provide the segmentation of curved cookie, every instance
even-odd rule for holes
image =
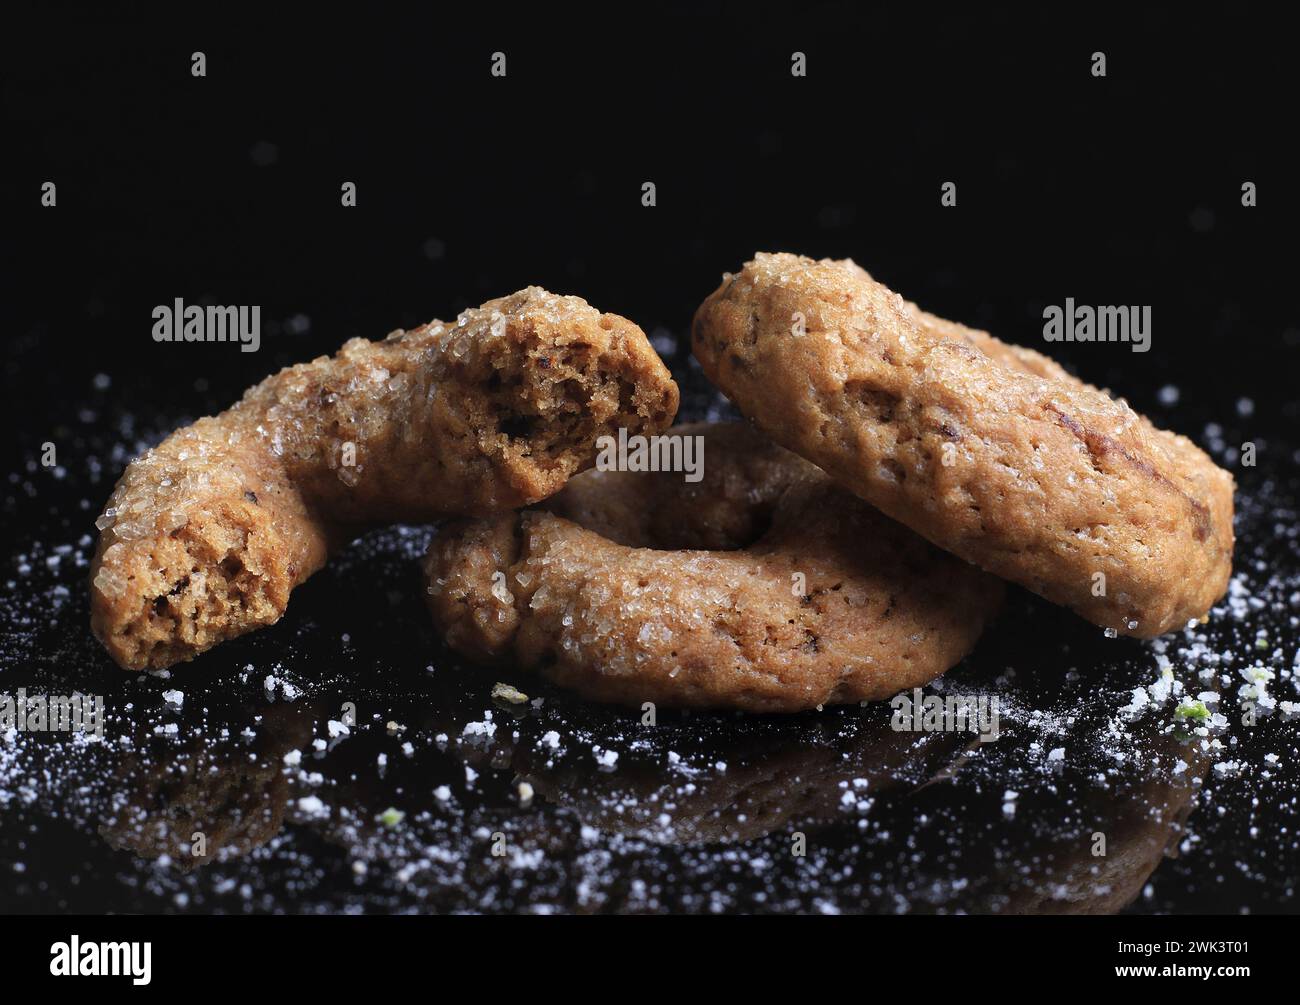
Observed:
[[[1123,403],[1072,377],[1039,353],[1006,345],[986,334],[930,316],[876,282],[851,262],[819,261],[786,254],[760,254],[704,301],[693,322],[693,348],[707,376],[774,440],[808,458],[854,492],[943,548],[1122,634],[1151,638],[1202,616],[1226,589],[1233,554],[1232,477],[1184,437],[1158,429]],[[798,314],[803,318],[803,334],[793,331]]]
[[[177,431],[128,466],[97,525],[102,532],[91,570],[92,629],[117,663],[128,669],[158,668],[189,659],[218,643],[280,619],[292,590],[322,566],[329,552],[367,524],[497,512],[534,502],[558,490],[572,474],[593,462],[597,438],[625,426],[630,432],[660,430],[672,421],[678,402],[678,388],[638,327],[622,317],[598,312],[581,299],[530,288],[466,312],[452,325],[436,322],[374,342],[353,338],[335,355],[287,368],[252,387],[234,407]]]
[[[434,540],[426,563],[429,605],[436,623],[454,649],[480,661],[512,660],[590,698],[622,704],[734,708],[757,712],[798,711],[829,703],[879,699],[934,679],[967,654],[1001,600],[1001,583],[935,548],[866,505],[806,463],[745,426],[680,426],[674,433],[706,436],[704,479],[692,486],[678,474],[584,473],[540,510],[447,525]]]

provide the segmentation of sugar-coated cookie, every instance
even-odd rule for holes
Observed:
[[[465,312],[452,324],[436,322],[374,342],[353,338],[335,355],[285,369],[251,388],[233,408],[180,429],[128,466],[97,524],[102,532],[91,570],[92,629],[117,663],[128,669],[160,668],[198,655],[217,643],[280,619],[292,590],[322,566],[331,550],[368,525],[505,511],[544,499],[595,458],[598,438],[622,428],[651,434],[672,423],[679,391],[640,328],[624,318],[598,312],[583,300],[530,288]]]
[[[756,712],[791,712],[830,703],[882,699],[932,680],[966,656],[1001,601],[1002,583],[922,540],[746,425],[678,426],[671,434],[705,436],[703,480],[692,485],[679,473],[585,472],[539,509],[445,525],[432,543],[426,565],[430,610],[448,644],[473,659],[533,669],[591,699],[622,704],[732,708]]]
[[[1187,438],[1158,429],[1122,402],[1070,376],[1046,357],[924,313],[847,261],[814,260],[789,254],[760,254],[706,299],[693,320],[693,349],[707,376],[771,438],[823,468],[836,481],[939,546],[1121,634],[1150,638],[1202,617],[1227,588],[1233,550],[1233,479]]]

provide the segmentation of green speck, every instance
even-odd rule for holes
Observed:
[[[1182,719],[1190,719],[1198,721],[1203,721],[1209,718],[1210,713],[1203,701],[1196,700],[1194,701],[1184,701],[1175,710],[1175,716]]]
[[[390,806],[379,816],[378,820],[385,826],[391,829],[397,827],[404,820],[406,813]]]

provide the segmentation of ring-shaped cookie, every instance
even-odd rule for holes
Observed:
[[[595,700],[631,705],[733,708],[755,712],[793,712],[832,703],[882,699],[940,676],[969,652],[1002,598],[1002,584],[878,513],[806,462],[771,443],[747,425],[677,426],[673,435],[705,437],[704,479],[692,485],[679,473],[585,472],[539,509],[443,526],[426,559],[428,602],[436,624],[452,648],[480,662],[511,661]]]

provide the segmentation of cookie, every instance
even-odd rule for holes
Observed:
[[[774,440],[812,461],[853,492],[948,551],[1121,634],[1151,638],[1202,617],[1227,588],[1233,549],[1233,479],[1187,438],[1158,429],[1124,403],[1070,376],[1048,358],[927,314],[876,282],[850,261],[818,261],[787,254],[760,254],[706,299],[693,320],[693,349],[709,379]]]
[[[705,436],[703,480],[691,485],[678,473],[585,472],[538,510],[446,525],[433,541],[426,562],[428,602],[436,624],[452,647],[473,659],[533,669],[591,699],[619,704],[727,708],[756,712],[793,712],[826,704],[885,698],[933,679],[967,655],[1001,600],[1000,582],[937,549],[867,505],[808,464],[744,425],[680,426],[673,434]]]
[[[179,430],[128,465],[97,525],[102,531],[91,571],[92,629],[116,662],[126,669],[162,668],[193,657],[218,643],[280,619],[291,591],[324,564],[329,553],[372,524],[494,513],[533,503],[557,491],[571,475],[594,462],[598,438],[618,431],[654,433],[672,423],[679,397],[675,383],[639,328],[622,317],[598,312],[581,299],[530,288],[463,313],[454,324],[436,322],[374,342],[353,338],[335,355],[285,369],[250,389],[233,408]]]

